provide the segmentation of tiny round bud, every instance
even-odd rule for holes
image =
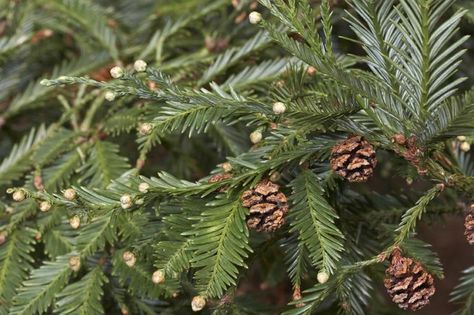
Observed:
[[[458,136],[457,139],[462,142],[465,141],[466,141],[467,137],[465,136]]]
[[[136,60],[134,64],[134,68],[136,72],[142,72],[146,71],[147,65],[147,63],[145,61],[141,60]]]
[[[262,21],[262,17],[261,13],[257,12],[258,11],[254,11],[249,14],[249,22],[252,24],[257,24],[261,22]]]
[[[165,282],[165,273],[162,269],[155,271],[152,276],[152,282],[156,284],[160,284]]]
[[[72,228],[76,230],[77,229],[80,227],[81,221],[79,216],[76,215],[74,216],[69,219],[69,223]]]
[[[406,179],[406,183],[409,185],[411,185],[413,182],[414,181],[412,177],[407,177]]]
[[[118,66],[114,66],[116,67],[111,68],[110,73],[111,76],[116,79],[121,78],[123,76],[124,72],[122,68]]]
[[[121,305],[120,310],[122,315],[129,315],[129,310],[127,306],[125,305]]]
[[[6,242],[7,238],[7,236],[5,232],[1,232],[3,233],[0,233],[0,245],[2,245]]]
[[[37,241],[41,240],[42,236],[42,235],[39,231],[35,236],[35,240],[37,240]]]
[[[317,279],[320,284],[322,284],[326,283],[329,279],[329,275],[328,273],[324,271],[320,271],[317,275]]]
[[[274,171],[270,176],[270,181],[274,182],[278,182],[281,178],[281,173],[277,171]]]
[[[131,195],[125,194],[121,196],[120,201],[121,206],[123,209],[127,209],[131,207],[132,207],[133,203]]]
[[[262,131],[256,130],[250,134],[250,140],[253,144],[257,144],[258,143],[262,140],[263,136],[261,132]]]
[[[317,73],[317,69],[314,67],[313,66],[309,66],[306,71],[306,72],[309,76],[313,76]]]
[[[280,102],[277,102],[273,104],[273,111],[276,115],[280,115],[284,113],[285,113],[286,109],[286,105],[284,103]]]
[[[12,207],[8,206],[5,208],[5,212],[8,214],[11,214],[16,210]]]
[[[132,267],[135,265],[136,261],[136,257],[134,253],[129,251],[125,251],[122,256],[123,259],[127,265],[127,266]]]
[[[196,312],[201,311],[206,305],[206,300],[201,296],[196,296],[192,298],[191,307],[194,312]]]
[[[76,198],[76,192],[73,188],[69,188],[67,189],[63,192],[63,196],[68,200],[72,201],[73,200]]]
[[[283,80],[279,80],[275,83],[276,87],[281,88],[285,86],[285,81]]]
[[[229,162],[225,162],[221,164],[221,166],[224,171],[225,172],[227,173],[232,171],[233,167],[232,166]]]
[[[75,272],[76,272],[80,270],[81,264],[80,257],[78,256],[71,256],[69,259],[69,268]]]
[[[26,197],[25,192],[23,190],[19,189],[14,192],[12,196],[13,200],[18,202],[23,201]]]
[[[141,193],[147,193],[149,188],[150,188],[150,185],[148,183],[144,182],[143,182],[139,184],[138,189]]]
[[[51,203],[47,201],[43,201],[41,202],[39,207],[40,211],[45,212],[49,211],[51,207]]]
[[[111,91],[107,91],[105,94],[105,96],[104,96],[106,100],[111,102],[111,101],[115,100],[116,96],[115,92]]]
[[[138,132],[142,135],[149,135],[152,131],[154,127],[153,124],[149,123],[141,123],[138,128]]]
[[[471,151],[470,150],[471,146],[470,145],[468,142],[462,142],[460,146],[460,149],[465,152]]]

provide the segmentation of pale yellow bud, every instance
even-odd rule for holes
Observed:
[[[460,149],[465,152],[471,151],[470,150],[471,146],[470,145],[468,142],[462,142],[460,146]]]
[[[143,72],[146,71],[147,65],[147,63],[145,61],[141,60],[136,60],[134,64],[134,67],[135,71],[139,72]]]
[[[80,227],[81,221],[79,216],[76,215],[74,216],[69,219],[69,223],[71,227],[71,228],[76,229],[78,229]]]
[[[262,131],[256,130],[250,134],[250,140],[253,144],[257,144],[258,143],[262,140],[263,136],[261,132]]]
[[[40,204],[39,209],[40,207],[40,211],[45,212],[49,211],[51,207],[51,203],[47,201],[42,201]]]
[[[195,312],[201,311],[206,305],[206,300],[201,296],[194,296],[191,303],[192,310]]]
[[[148,183],[144,182],[143,182],[139,184],[138,189],[139,191],[143,193],[147,193],[149,188],[150,188],[150,185]]]
[[[329,275],[328,273],[324,271],[320,271],[317,275],[317,279],[320,284],[322,284],[326,283],[329,279]]]
[[[165,282],[165,273],[162,269],[155,271],[152,276],[152,282],[156,284],[160,284]]]
[[[127,209],[131,207],[132,207],[133,203],[132,201],[132,197],[130,195],[126,194],[125,194],[121,196],[120,201],[121,206],[123,209]]]
[[[249,14],[249,22],[252,24],[257,24],[261,22],[262,21],[262,17],[261,13],[254,11]]]
[[[69,259],[69,265],[70,269],[76,272],[80,270],[81,264],[80,257],[78,256],[71,256]]]
[[[23,201],[26,197],[25,193],[24,191],[20,189],[21,190],[16,190],[13,194],[12,196],[13,200],[18,202]]]
[[[115,92],[111,91],[107,91],[105,94],[105,96],[104,96],[107,101],[111,101],[115,100],[116,96]]]
[[[118,66],[115,66],[110,70],[110,74],[113,78],[117,79],[122,77],[124,73],[122,68]]]
[[[143,123],[139,125],[138,130],[139,134],[144,135],[149,135],[152,131],[154,127],[153,124],[149,123]]]
[[[285,113],[286,109],[286,105],[284,103],[280,102],[277,102],[273,104],[273,111],[276,115],[280,115],[284,113]]]
[[[122,256],[123,259],[127,265],[127,266],[132,267],[135,265],[136,261],[136,257],[134,253],[130,251],[125,251]]]
[[[63,192],[63,196],[68,200],[72,201],[73,200],[76,198],[76,192],[73,188],[69,188],[67,189]]]

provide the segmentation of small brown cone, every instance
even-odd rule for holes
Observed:
[[[332,149],[330,162],[332,170],[341,176],[345,178],[350,182],[363,182],[369,179],[373,175],[373,171],[377,163],[375,155],[375,151],[372,145],[361,137],[359,136],[352,136],[347,139],[335,145]]]
[[[288,211],[288,204],[286,195],[279,191],[280,186],[266,179],[257,184],[255,188],[246,191],[242,194],[241,198],[243,206],[250,209],[250,213],[247,219],[247,226],[259,232],[273,232],[282,226],[285,222],[284,216]]]
[[[420,309],[427,305],[431,296],[433,296],[436,290],[434,284],[434,280],[431,274],[430,274],[424,269],[420,263],[410,258],[403,257],[399,249],[395,249],[390,257],[391,262],[386,271],[386,277],[384,283],[385,287],[393,302],[397,304],[401,309],[415,311]]]
[[[465,221],[464,223],[465,229],[465,231],[464,236],[465,234],[467,240],[470,245],[474,245],[474,203],[471,203],[468,207],[466,213]]]

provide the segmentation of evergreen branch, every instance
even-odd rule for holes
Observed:
[[[212,80],[218,75],[252,53],[263,48],[271,42],[266,32],[264,31],[260,31],[253,37],[246,42],[242,47],[230,49],[225,52],[219,56],[213,64],[203,73],[202,77],[198,83],[198,86],[202,86]]]
[[[33,244],[36,231],[26,228],[19,230],[17,230],[10,234],[6,243],[0,246],[0,314],[8,314],[8,309],[11,305],[11,299],[15,296],[17,287],[28,275],[29,270],[32,269],[32,265],[34,260],[30,255],[34,250]]]
[[[90,152],[90,154],[85,164],[80,169],[82,181],[87,182],[89,186],[97,188],[104,188],[110,184],[112,180],[116,179],[129,169],[130,165],[127,163],[127,159],[119,155],[119,147],[117,144],[106,141],[96,141]]]
[[[73,150],[68,152],[62,156],[52,165],[42,170],[43,180],[44,186],[46,191],[53,191],[62,187],[64,187],[70,184],[72,176],[79,167],[81,163],[81,156],[77,150]]]
[[[380,120],[379,126],[384,126],[382,130],[391,136],[399,130],[403,130],[404,123],[402,121],[403,115],[400,114],[399,100],[396,96],[392,94],[390,88],[384,83],[369,74],[354,70],[350,71],[344,69],[338,66],[339,62],[335,63],[327,60],[323,57],[320,59],[315,51],[304,45],[290,39],[279,31],[272,25],[268,23],[265,26],[270,36],[284,48],[297,57],[308,64],[314,66],[323,75],[328,77],[345,88],[355,95],[360,95],[366,99],[376,104],[375,108],[369,107],[369,101],[366,101],[367,104],[362,108],[369,113],[373,113],[373,117]]]
[[[431,143],[460,135],[467,135],[472,133],[474,128],[474,90],[470,90],[460,97],[451,97],[446,101],[437,109],[430,114],[428,122],[424,126],[423,131],[420,137],[420,140],[426,142]]]
[[[289,185],[292,187],[293,193],[290,199],[294,205],[290,215],[291,221],[291,231],[299,233],[299,239],[307,247],[314,266],[329,273],[333,273],[337,267],[335,266],[341,257],[340,253],[343,249],[343,236],[341,232],[335,224],[335,221],[338,217],[334,210],[325,199],[323,195],[323,189],[319,184],[316,176],[311,170],[305,170]]]
[[[164,228],[163,229],[167,239],[159,242],[154,246],[154,255],[155,259],[154,266],[158,269],[164,270],[167,276],[171,276],[175,273],[179,273],[189,269],[190,268],[191,254],[190,250],[192,243],[192,238],[182,236],[181,234],[190,230],[191,228],[191,222],[184,214],[176,213],[171,213],[171,214],[163,218]]]
[[[87,256],[92,254],[99,249],[104,248],[105,244],[112,244],[116,241],[117,237],[116,232],[116,228],[114,224],[114,216],[113,212],[108,212],[94,219],[89,223],[82,228],[76,240],[76,248],[80,252],[82,256]]]
[[[72,147],[74,139],[76,135],[75,133],[71,131],[64,128],[59,128],[52,132],[50,130],[44,140],[34,153],[32,158],[36,165],[41,166],[48,164],[55,160],[60,154],[66,151]]]
[[[7,119],[23,112],[29,109],[35,108],[39,108],[47,104],[45,101],[52,91],[52,90],[41,84],[42,80],[37,81],[32,83],[26,88],[22,94],[19,94],[11,101],[9,106],[3,115]],[[74,76],[87,73],[106,63],[108,60],[107,54],[101,53],[95,54],[88,54],[76,60],[68,62],[63,62],[52,70],[50,77],[55,78],[62,76]]]
[[[163,296],[166,297],[171,297],[178,289],[178,282],[174,279],[168,279],[163,283],[158,285],[152,282],[152,278],[151,276],[153,272],[150,265],[138,262],[135,266],[131,267],[127,266],[122,257],[123,251],[117,251],[112,260],[113,265],[112,274],[116,276],[121,284],[127,286],[127,291],[133,294],[147,298],[156,299]]]
[[[108,50],[111,56],[114,60],[118,60],[118,53],[116,45],[117,39],[113,29],[108,26],[106,10],[99,5],[100,4],[90,2],[89,0],[56,0],[52,1],[43,1],[47,6],[54,10],[57,10],[67,17],[69,23],[73,22],[77,23],[82,31],[88,32],[95,41],[101,44],[102,47]]]
[[[301,287],[302,282],[303,278],[306,274],[310,268],[311,262],[309,256],[308,250],[303,242],[299,242],[296,234],[282,241],[281,246],[284,248],[286,257],[285,256],[285,260],[287,267],[288,272],[293,288]]]
[[[98,266],[89,272],[80,280],[65,287],[60,293],[56,294],[55,312],[56,312],[62,315],[70,314],[83,315],[100,315],[105,313],[101,302],[102,297],[104,293],[103,288],[104,284],[108,282],[108,279],[102,270],[102,266]]]
[[[366,308],[369,303],[373,290],[371,279],[367,273],[363,271],[358,273],[352,274],[339,284],[336,290],[337,297],[340,305],[340,311],[347,314],[364,315],[368,312]]]
[[[440,194],[444,188],[444,185],[440,184],[432,188],[423,196],[416,202],[416,205],[409,209],[403,214],[402,219],[398,228],[397,229],[398,234],[395,239],[394,246],[398,246],[405,242],[408,237],[414,230],[416,226],[417,222],[422,216],[425,211],[428,204]]]
[[[137,121],[139,121],[139,117],[144,113],[140,108],[127,108],[115,113],[106,119],[104,123],[104,130],[109,134],[116,136],[121,134],[125,131],[127,133],[134,129],[137,125]]]
[[[253,87],[257,84],[263,82],[272,80],[285,71],[289,69],[291,63],[296,62],[296,60],[289,58],[283,58],[285,59],[268,60],[264,61],[259,64],[255,66],[248,66],[238,73],[230,76],[228,78],[224,83],[219,86],[222,88],[227,88],[231,87],[236,90],[241,90],[249,87]]]
[[[73,251],[74,249],[75,240],[74,238],[76,235],[75,231],[72,231],[69,222],[64,222],[58,226],[50,228],[43,232],[42,237],[42,242],[45,248],[45,251],[52,260],[56,257],[64,255]]]
[[[13,307],[10,309],[9,314],[14,315],[28,315],[36,313],[41,314],[45,313],[49,306],[53,301],[56,294],[60,292],[66,285],[72,272],[69,266],[69,258],[74,254],[68,254],[59,257],[53,262],[46,261],[43,266],[33,271],[29,279],[25,281],[13,300]]]
[[[470,267],[463,271],[463,274],[459,281],[459,283],[454,289],[451,293],[451,297],[450,302],[459,304],[463,304],[461,309],[459,309],[454,315],[472,315],[474,308],[474,267]]]
[[[31,157],[37,145],[45,138],[46,134],[44,126],[41,126],[38,130],[32,129],[29,134],[22,139],[20,143],[14,146],[10,152],[9,156],[4,159],[0,165],[0,185],[6,185],[19,178],[25,172],[32,167],[33,162]]]
[[[247,267],[244,260],[252,250],[248,244],[249,233],[245,222],[245,218],[247,214],[247,209],[242,207],[240,197],[229,202],[225,199],[217,200],[208,204],[208,208],[201,215],[200,221],[196,223],[192,231],[187,234],[193,235],[193,241],[192,248],[193,252],[192,267],[198,269],[195,273],[196,286],[201,295],[208,297],[221,297],[229,286],[236,285],[237,276],[239,272],[238,267]]]

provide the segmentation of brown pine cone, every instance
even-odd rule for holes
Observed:
[[[429,299],[435,292],[434,280],[431,274],[425,271],[421,264],[409,258],[403,257],[399,249],[395,249],[390,257],[391,263],[386,272],[386,278],[384,282],[385,287],[391,297],[393,302],[397,304],[401,309],[415,311],[420,309],[429,304]]]
[[[359,136],[352,136],[347,139],[335,145],[332,149],[330,162],[332,170],[346,179],[350,182],[363,182],[373,175],[373,170],[377,163],[375,155],[375,151],[371,144]]]
[[[285,222],[284,216],[288,211],[288,204],[286,195],[279,191],[280,186],[266,179],[257,184],[255,188],[246,191],[242,194],[241,198],[243,206],[250,209],[250,213],[247,219],[247,226],[259,232],[273,232],[282,226]]]
[[[474,245],[474,203],[471,203],[468,207],[466,213],[465,221],[464,223],[465,229],[465,231],[464,236],[465,234],[467,240],[470,245]]]

